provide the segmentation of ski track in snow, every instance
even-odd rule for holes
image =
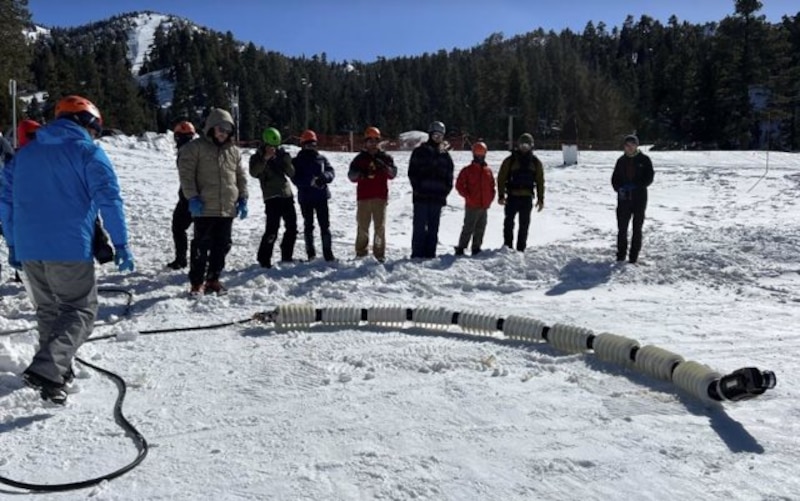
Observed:
[[[582,152],[579,167],[560,167],[560,152],[538,152],[546,166],[546,210],[533,216],[528,252],[501,250],[502,208],[491,207],[484,254],[474,258],[451,256],[463,219],[462,201],[453,193],[443,214],[439,259],[409,260],[411,209],[407,151],[394,153],[400,171],[391,188],[387,222],[388,262],[352,259],[355,228],[354,187],[345,177],[352,154],[327,153],[337,171],[330,211],[337,263],[295,263],[261,271],[254,257],[263,229],[263,205],[257,183],[250,179],[250,218],[234,222],[234,245],[222,280],[231,288],[228,296],[188,299],[185,272],[163,271],[172,249],[169,221],[178,189],[171,138],[151,133],[140,138],[115,137],[102,140],[118,171],[125,198],[137,271],[125,276],[100,267],[100,284],[132,289],[135,299],[130,317],[96,330],[96,334],[117,333],[121,339],[85,344],[79,356],[121,374],[130,385],[124,412],[151,444],[150,455],[139,468],[117,480],[84,491],[37,495],[37,499],[153,500],[180,499],[455,499],[798,499],[798,393],[790,382],[800,341],[794,326],[800,318],[797,199],[800,177],[797,155],[772,154],[770,174],[763,180],[763,152],[652,152],[657,177],[651,190],[641,266],[614,263],[615,221],[609,179],[618,152]],[[723,372],[754,364],[777,371],[780,386],[760,399],[724,407],[707,406],[677,391],[674,385],[595,359],[592,354],[566,355],[545,344],[527,346],[451,332],[437,334],[416,326],[339,329],[329,326],[283,331],[255,323],[209,331],[137,336],[136,331],[231,322],[288,302],[366,307],[375,305],[428,306],[506,316],[520,315],[625,335],[671,350]],[[65,410],[48,408],[17,379],[35,350],[34,331],[0,338],[0,475],[28,481],[66,482],[118,468],[133,459],[134,449],[110,415],[116,389],[112,382],[84,367],[78,374],[78,387]],[[33,326],[34,316],[19,285],[2,283],[0,329]],[[101,295],[101,320],[124,315],[124,297]],[[496,172],[505,154],[491,151],[488,160]],[[469,162],[466,152],[454,152],[457,169]],[[304,258],[301,220],[295,258]]]

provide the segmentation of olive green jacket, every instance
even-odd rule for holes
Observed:
[[[233,123],[231,116],[226,110],[213,109],[206,120],[204,134],[188,143],[181,148],[178,155],[178,167],[182,192],[188,200],[198,195],[205,205],[201,217],[235,217],[237,199],[248,198],[247,179],[241,164],[241,155],[237,146],[232,143],[231,138],[221,145],[217,145],[209,136],[209,132],[214,126],[224,122]]]
[[[535,193],[538,202],[544,202],[545,185],[543,165],[539,159],[531,152],[526,155],[515,149],[502,163],[497,178],[497,187],[498,199],[504,199],[509,196],[528,196],[533,197]]]
[[[278,148],[275,155],[269,159],[265,159],[263,152],[263,148],[259,148],[250,158],[249,163],[249,171],[251,176],[259,179],[264,201],[265,200],[278,197],[289,198],[294,197],[289,179],[295,176],[295,169],[293,165],[291,155],[282,148]]]

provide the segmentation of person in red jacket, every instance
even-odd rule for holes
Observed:
[[[487,145],[482,142],[476,142],[472,147],[473,159],[472,163],[461,170],[456,180],[456,190],[465,200],[465,213],[464,222],[460,236],[458,245],[455,249],[456,255],[462,255],[472,239],[471,253],[473,255],[480,253],[487,222],[487,212],[496,193],[494,175],[485,160],[487,152]]]
[[[379,129],[375,127],[367,127],[364,134],[364,149],[354,158],[349,167],[348,177],[352,182],[357,183],[357,233],[355,245],[356,257],[364,257],[368,253],[370,221],[374,224],[373,254],[378,261],[383,262],[385,258],[385,216],[388,199],[388,181],[395,178],[397,174],[397,168],[392,157],[380,149],[381,134]]]

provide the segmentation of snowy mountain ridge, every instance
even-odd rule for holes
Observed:
[[[115,31],[125,31],[127,36],[127,56],[133,74],[137,76],[151,49],[157,29],[163,26],[168,30],[177,26],[189,26],[196,31],[215,32],[209,28],[200,26],[185,18],[169,14],[164,14],[152,11],[138,11],[123,14],[99,21],[80,26],[60,28],[70,31],[80,31],[89,30],[94,32]],[[35,25],[24,33],[32,42],[42,36],[49,37],[53,28],[39,25]]]

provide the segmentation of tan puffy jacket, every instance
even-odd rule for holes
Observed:
[[[234,125],[230,113],[221,109],[212,109],[206,120],[202,136],[186,144],[180,149],[178,157],[178,166],[181,188],[187,200],[199,195],[204,203],[203,217],[234,217],[236,213],[236,203],[239,198],[248,198],[247,181],[241,162],[240,150],[231,141],[233,134],[223,145],[217,145],[208,134],[214,126],[224,122]]]

